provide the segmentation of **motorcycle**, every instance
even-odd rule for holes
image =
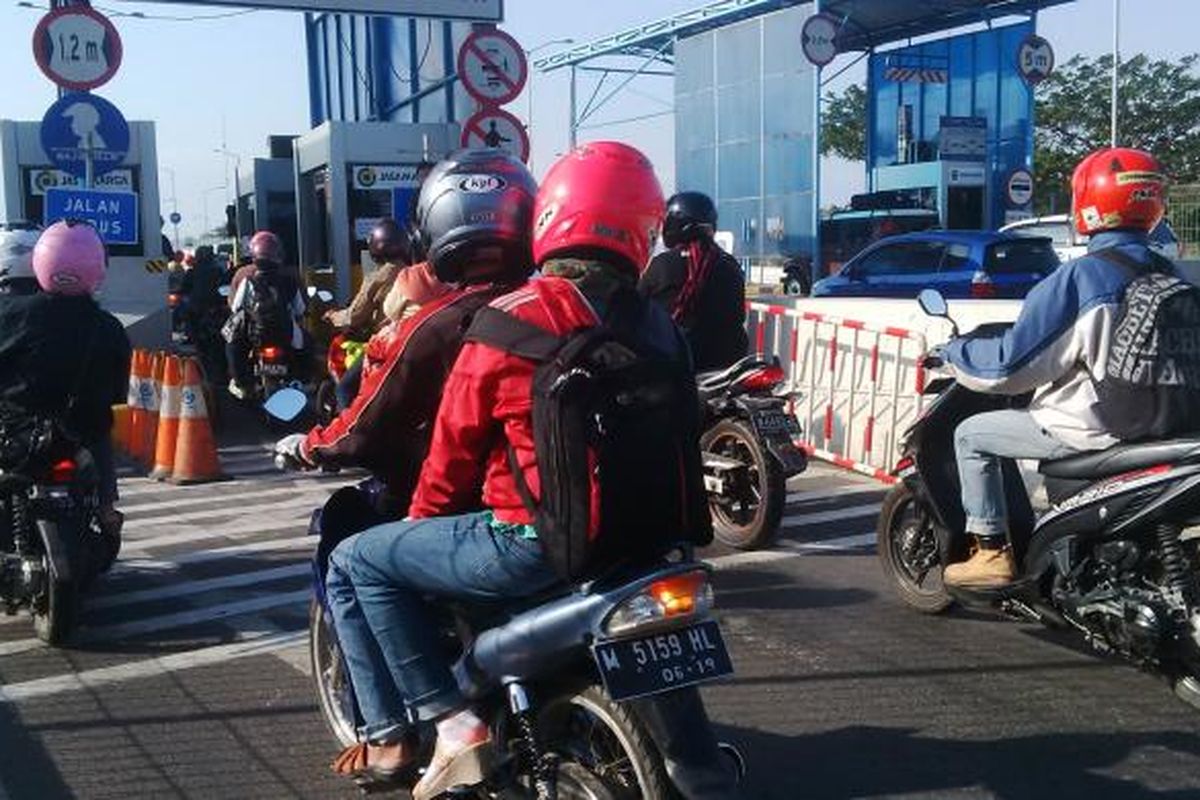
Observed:
[[[785,410],[785,399],[773,393],[784,382],[785,374],[777,362],[749,356],[726,369],[698,375],[698,391],[704,407],[704,429],[701,438],[704,477],[716,539],[731,547],[749,551],[767,546],[777,537],[786,501],[786,480],[806,470],[807,455],[793,443],[801,436],[801,428],[794,415]]]
[[[956,535],[965,526],[952,438],[960,422],[977,413],[1026,405],[1029,399],[973,393],[948,376],[929,381],[924,392],[935,397],[902,440],[902,457],[892,473],[900,480],[883,503],[878,530],[878,556],[885,574],[905,604],[925,613],[941,613],[955,602],[974,607],[995,608],[1011,616],[1079,632],[1098,651],[1117,655],[1168,680],[1183,701],[1200,709],[1200,539],[1183,535],[1184,529],[1200,520],[1200,436],[1131,444],[1040,463],[1051,508],[1037,519],[1015,463],[1005,463],[1004,472],[1012,551],[1018,567],[1018,579],[1009,586],[991,590],[948,587],[940,579],[942,566],[967,557],[967,537]],[[928,289],[918,298],[925,313],[950,320],[944,298]],[[931,354],[922,365],[930,370],[941,366],[941,358]],[[971,335],[993,335],[995,325]]]
[[[36,635],[50,645],[63,644],[74,626],[81,591],[116,560],[120,538],[104,534],[99,523],[98,475],[90,454],[68,437],[52,419],[21,414],[5,414],[0,421],[0,602],[6,615],[12,616],[24,608],[32,613]]]

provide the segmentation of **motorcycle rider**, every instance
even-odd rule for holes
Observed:
[[[944,356],[961,384],[975,391],[1013,395],[1035,392],[1027,410],[1006,409],[972,416],[957,427],[955,443],[967,532],[978,548],[967,561],[946,566],[943,579],[947,585],[984,588],[1004,586],[1014,580],[1016,568],[1009,543],[1002,468],[1003,459],[1057,459],[1082,451],[1106,449],[1119,442],[1101,422],[1097,384],[1105,374],[1109,343],[1119,318],[1124,291],[1136,274],[1109,259],[1129,259],[1148,268],[1154,265],[1147,235],[1163,217],[1167,181],[1157,160],[1147,152],[1127,148],[1106,148],[1094,152],[1079,162],[1072,177],[1072,221],[1079,234],[1090,237],[1087,254],[1058,268],[1029,292],[1014,326],[998,338],[959,338],[945,347]]]
[[[34,249],[40,234],[40,228],[31,224],[22,222],[0,223],[0,297],[7,295],[23,296],[36,293],[39,289],[33,266],[32,258]]]
[[[327,426],[316,426],[307,434],[292,434],[276,444],[276,451],[307,467],[326,465],[366,467],[386,483],[389,499],[402,512],[408,508],[427,449],[444,382],[460,349],[473,312],[526,281],[532,262],[514,257],[500,264],[470,264],[454,287],[437,281],[429,284],[415,268],[401,269],[397,278],[411,307],[421,306],[418,314],[376,335],[368,344],[362,389],[351,405]],[[519,204],[513,215],[453,233],[463,240],[462,248],[480,248],[493,239],[511,239],[508,249],[528,254],[529,230],[513,228],[515,222],[532,216],[533,189],[504,196],[465,194],[456,184],[464,174],[514,175],[518,186],[534,184],[522,164],[506,154],[492,149],[455,153],[434,176],[435,190],[446,192],[439,205],[419,208],[423,239],[441,246],[461,218],[492,212],[498,199]]]
[[[350,305],[343,309],[329,310],[322,316],[333,327],[349,330],[357,339],[366,339],[378,332],[388,321],[384,308],[384,300],[394,285],[397,275],[412,264],[409,235],[392,218],[385,218],[378,223],[370,234],[368,242],[369,252],[377,268],[364,278],[362,285]],[[362,361],[360,360],[346,371],[336,388],[339,409],[343,410],[349,406],[358,392],[361,379]]]
[[[107,263],[106,249],[96,230],[88,222],[56,222],[42,233],[33,250],[32,266],[41,293],[0,298],[0,404],[54,417],[91,453],[100,477],[100,508],[97,514],[105,534],[118,542],[123,515],[116,510],[117,480],[110,435],[112,420],[111,406],[126,401],[132,348],[121,322],[99,307],[92,295],[104,279]]]
[[[745,322],[745,289],[743,273],[737,261],[714,241],[718,213],[711,199],[701,192],[685,191],[672,196],[667,203],[663,231],[663,243],[670,249],[655,256],[639,282],[639,292],[664,306],[687,336],[696,370],[701,372],[723,369],[747,355],[748,343]]]
[[[273,344],[290,346],[294,364],[303,364],[302,352],[305,348],[305,333],[301,323],[305,310],[305,303],[297,280],[284,266],[285,253],[283,243],[273,232],[263,230],[255,233],[249,246],[254,268],[239,284],[231,304],[232,324],[227,328],[226,353],[230,376],[229,391],[237,399],[246,399],[250,379],[249,353],[253,344]]]
[[[478,783],[484,777],[486,758],[492,744],[488,727],[465,703],[447,664],[423,594],[491,601],[528,596],[559,581],[545,558],[512,468],[515,463],[528,487],[540,486],[533,441],[531,396],[535,363],[477,341],[466,343],[446,382],[430,448],[406,521],[377,526],[344,541],[332,553],[326,585],[355,690],[368,723],[366,745],[348,756],[360,776],[384,781],[403,772],[417,757],[411,721],[435,724],[437,737],[432,759],[412,794],[415,800],[429,800],[457,785]],[[687,361],[688,354],[677,329],[663,311],[638,299],[635,283],[647,260],[662,217],[662,195],[652,167],[642,153],[618,142],[599,142],[581,147],[560,159],[548,173],[534,209],[533,257],[544,277],[491,304],[510,315],[558,335],[594,325],[619,307],[626,331],[664,355]],[[428,256],[440,276],[451,281],[473,265],[456,260],[454,251],[434,241]],[[687,721],[707,725],[701,705],[691,704]],[[719,759],[714,741],[704,754],[714,766]],[[509,251],[503,258],[528,258],[528,254]],[[729,796],[724,786],[708,796]],[[421,201],[435,197],[427,186]]]

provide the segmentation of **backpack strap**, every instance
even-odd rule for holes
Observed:
[[[486,306],[477,311],[465,336],[465,341],[474,341],[492,346],[511,354],[541,363],[552,360],[563,343],[563,339],[534,324],[527,322],[491,306]]]
[[[1167,258],[1152,250],[1148,250],[1151,259],[1148,265],[1138,261],[1131,256],[1115,247],[1105,248],[1089,254],[1108,262],[1124,268],[1138,275],[1148,272],[1170,272],[1174,271],[1174,266]]]

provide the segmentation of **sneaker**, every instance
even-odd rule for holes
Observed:
[[[1013,582],[1016,576],[1016,568],[1011,548],[1007,546],[1001,549],[986,549],[981,547],[966,561],[949,565],[943,570],[943,582],[950,586],[966,588],[997,588],[1005,586]]]
[[[234,379],[231,379],[228,385],[228,391],[233,397],[239,400],[245,400],[248,395],[247,391]]]

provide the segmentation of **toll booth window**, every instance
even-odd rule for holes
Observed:
[[[990,245],[987,251],[985,267],[990,274],[1006,274],[1049,273],[1058,267],[1060,262],[1053,248],[1052,240],[1048,239],[1024,239]]]
[[[330,229],[331,223],[328,167],[324,167],[301,174],[299,182],[301,194],[297,202],[303,206],[306,223],[301,228],[299,235],[303,237],[303,251],[307,262],[304,266],[326,265],[332,262],[330,247]]]

